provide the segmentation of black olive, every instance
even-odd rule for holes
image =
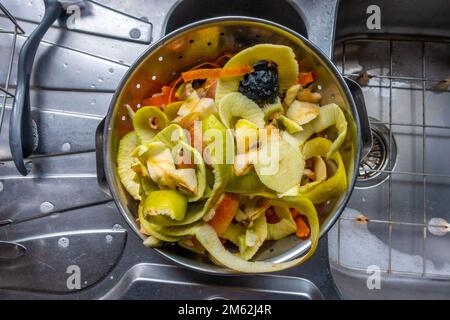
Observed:
[[[265,103],[274,103],[279,94],[279,85],[277,65],[273,62],[265,60],[261,60],[253,65],[254,71],[248,74],[246,74],[239,84],[239,92],[246,96],[250,99],[261,105]]]

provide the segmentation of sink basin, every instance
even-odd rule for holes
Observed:
[[[173,266],[146,263],[136,265],[129,269],[111,290],[102,299],[135,299],[140,297],[140,292],[146,292],[146,299],[184,299],[207,300],[274,300],[278,299],[289,300],[302,300],[323,299],[321,292],[313,283],[305,279],[278,275],[260,275],[241,277],[215,277],[213,283],[208,275],[193,272]]]
[[[341,1],[338,9],[335,38],[334,61],[346,75],[352,77],[362,85],[375,139],[373,151],[362,163],[358,182],[347,209],[329,234],[329,253],[333,276],[344,298],[353,299],[431,299],[450,298],[450,236],[446,222],[450,220],[450,201],[443,195],[450,190],[450,168],[439,159],[449,158],[450,126],[448,102],[450,98],[449,88],[438,84],[450,76],[450,31],[449,2],[432,0],[425,3],[421,1],[379,1],[381,30],[369,30],[366,25],[368,7],[374,3],[370,1]],[[378,273],[381,281],[379,289],[367,286]]]
[[[149,6],[147,0],[120,1],[98,0],[99,6],[112,8],[113,14],[123,12],[130,30],[121,25],[126,39],[106,36],[100,21],[90,33],[74,32],[55,26],[47,33],[37,55],[37,72],[33,75],[31,101],[40,133],[40,155],[33,160],[34,174],[26,178],[17,175],[9,160],[6,123],[0,136],[0,171],[0,199],[9,201],[0,201],[0,241],[27,242],[28,258],[20,260],[22,271],[11,277],[13,261],[7,261],[0,268],[0,275],[8,278],[0,288],[0,299],[23,298],[123,298],[274,299],[335,299],[339,297],[328,269],[328,252],[330,256],[331,272],[344,298],[421,298],[450,298],[450,240],[443,220],[450,221],[450,205],[447,194],[450,189],[450,169],[447,163],[449,146],[450,91],[435,89],[439,81],[449,77],[450,35],[449,1],[420,1],[376,1],[381,11],[381,30],[367,30],[366,23],[369,1],[303,0],[217,0],[163,0]],[[126,225],[114,204],[96,185],[94,130],[107,110],[109,100],[126,68],[149,46],[129,38],[144,21],[153,40],[189,22],[218,15],[243,15],[260,17],[285,25],[308,37],[346,73],[362,84],[377,143],[371,155],[360,169],[362,177],[341,220],[331,231],[319,244],[319,249],[309,262],[278,275],[251,276],[222,278],[199,274],[174,266],[143,246]],[[42,2],[36,1],[31,6],[19,6],[15,0],[3,0],[2,4],[12,11],[27,35],[35,28],[43,8]],[[73,292],[66,285],[66,268],[74,260],[83,272],[82,288]],[[6,78],[12,35],[4,33],[0,41],[1,79]],[[381,289],[368,290],[368,266],[381,273]],[[13,61],[16,67],[17,55],[25,37],[19,35]],[[57,248],[58,255],[49,253],[48,247]],[[13,71],[10,83],[14,89],[15,75]],[[35,277],[36,270],[44,270],[40,277]],[[27,194],[27,201],[22,201],[22,194]]]
[[[206,0],[182,0],[173,9],[166,23],[166,33],[170,32],[184,25],[200,20],[218,16],[237,15],[251,16],[270,20],[284,25],[294,30],[303,35],[307,35],[306,27],[304,22],[297,7],[293,5],[290,1],[283,0],[275,2],[270,0],[249,0],[245,1],[237,0],[218,0],[214,1]]]

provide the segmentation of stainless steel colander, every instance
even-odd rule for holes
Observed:
[[[139,226],[136,221],[137,205],[121,185],[116,166],[118,143],[124,132],[132,130],[128,123],[121,119],[127,114],[125,105],[137,106],[143,98],[159,91],[162,84],[167,84],[179,76],[181,72],[203,61],[212,61],[222,54],[228,52],[237,52],[254,44],[267,43],[286,45],[293,49],[300,64],[315,71],[318,79],[315,85],[322,95],[322,103],[335,103],[343,108],[348,124],[348,131],[346,139],[340,151],[345,164],[349,182],[347,191],[338,199],[320,208],[321,236],[327,232],[342,212],[352,191],[357,173],[360,156],[365,154],[371,145],[371,135],[361,91],[358,85],[342,77],[331,61],[317,48],[304,37],[287,28],[271,22],[259,19],[246,17],[220,17],[201,21],[185,26],[169,34],[149,47],[146,51],[134,64],[122,80],[112,100],[107,116],[99,128],[97,136],[97,158],[99,183],[113,196],[120,211],[136,234],[143,238],[139,231]],[[278,262],[286,261],[305,253],[310,245],[310,241],[303,241],[293,236],[266,245],[260,249],[256,259]],[[228,273],[233,271],[215,265],[203,256],[198,256],[176,246],[168,246],[156,250],[165,257],[192,269],[212,273]]]

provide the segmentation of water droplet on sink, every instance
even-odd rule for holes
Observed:
[[[96,85],[95,84],[91,84],[90,87],[90,88],[95,89],[96,87]]]
[[[94,99],[92,99],[90,103],[91,105],[95,105],[96,104],[96,100]]]
[[[100,83],[104,81],[103,77],[99,77],[98,79],[98,83],[99,81]]]
[[[58,246],[62,248],[66,248],[68,247],[70,243],[69,239],[65,237],[60,237],[62,238],[58,239]]]
[[[67,142],[63,144],[61,148],[61,151],[66,152],[70,151],[71,147],[71,144],[68,142]]]
[[[114,69],[113,68],[109,68],[108,71],[111,75],[112,74],[114,73]]]
[[[132,39],[139,39],[141,36],[141,31],[139,29],[135,28],[134,28],[130,30],[129,34]]]
[[[123,227],[119,224],[114,224],[112,229],[117,231],[118,230],[123,230]]]
[[[107,243],[111,243],[113,239],[114,238],[110,235],[106,235],[106,237],[105,238]]]
[[[432,234],[438,236],[443,236],[447,234],[450,230],[450,225],[445,219],[439,218],[433,218],[429,220],[428,225],[428,231]]]
[[[66,69],[68,67],[68,63],[66,62],[64,62],[63,65]]]
[[[2,182],[0,180],[0,193],[4,190],[4,186]]]
[[[41,203],[40,205],[40,209],[41,213],[47,213],[51,212],[54,208],[54,205],[51,203],[46,201],[46,202]]]

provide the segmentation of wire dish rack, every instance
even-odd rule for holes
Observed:
[[[3,87],[0,86],[0,90],[1,94],[0,98],[2,99],[0,107],[0,134],[2,130],[2,126],[4,118],[6,103],[8,99],[14,99],[14,94],[9,92],[11,75],[16,47],[17,35],[25,33],[16,20],[5,8],[0,2],[0,9],[3,14],[8,18],[11,23],[9,27],[11,29],[5,29],[0,26],[0,33],[7,34],[12,34],[12,39],[11,48],[9,56],[9,62],[7,68],[6,67],[7,72]]]
[[[379,37],[374,35],[370,37],[350,38],[340,42],[335,49],[334,58],[344,74],[357,80],[363,88],[375,142],[372,152],[361,164],[358,182],[347,209],[330,234],[330,259],[339,267],[349,270],[366,272],[369,266],[375,266],[384,274],[401,276],[450,280],[450,255],[448,250],[450,243],[450,200],[448,191],[450,187],[450,78],[450,40],[440,39],[426,39],[406,37]]]

